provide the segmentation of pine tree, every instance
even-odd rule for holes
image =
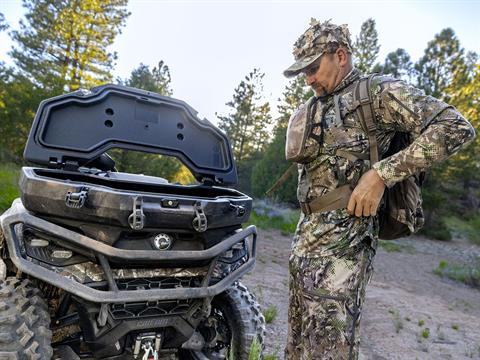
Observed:
[[[134,69],[131,74],[129,79],[124,83],[128,86],[134,87],[145,90],[155,92],[162,95],[168,96],[172,96],[172,90],[170,89],[171,77],[169,67],[161,60],[156,68],[155,66],[151,71],[148,65],[140,64],[138,68]]]
[[[262,157],[256,163],[252,171],[251,183],[253,196],[264,197],[266,192],[285,171],[292,165],[285,160],[285,148],[286,132],[289,118],[299,106],[310,98],[313,94],[311,90],[305,86],[305,80],[301,77],[296,77],[286,86],[281,102],[278,108],[280,116],[275,127],[273,140],[268,145],[263,153]],[[289,179],[271,195],[282,202],[286,202],[297,205],[296,196],[297,176],[291,173]]]
[[[448,99],[445,92],[446,87],[451,83],[453,76],[459,69],[464,68],[465,64],[464,49],[461,47],[460,42],[451,28],[447,28],[435,35],[434,39],[429,42],[423,56],[415,65],[416,74],[419,87],[425,91],[429,95],[439,98]]]
[[[241,163],[263,149],[267,143],[269,138],[269,128],[272,124],[272,118],[270,114],[270,106],[268,102],[261,102],[263,88],[262,81],[264,74],[257,69],[255,69],[245,77],[234,91],[233,100],[225,104],[231,108],[231,113],[226,116],[216,116],[220,119],[219,126],[229,137],[237,165]]]
[[[95,86],[110,80],[116,54],[109,51],[108,47],[113,44],[115,38],[121,31],[129,14],[126,8],[127,0],[23,0],[23,6],[27,9],[26,22],[20,21],[20,31],[13,31],[12,36],[17,45],[10,54],[23,74],[45,88],[58,93],[66,90],[71,91],[79,88]]]
[[[406,81],[410,81],[412,77],[414,71],[412,62],[409,54],[404,50],[404,49],[400,48],[395,51],[388,54],[383,65],[377,64],[373,70],[373,72],[391,75],[398,79],[402,79]]]
[[[477,215],[480,204],[480,200],[478,193],[480,186],[480,139],[478,135],[475,139],[468,147],[457,154],[447,162],[448,166],[445,171],[450,179],[454,179],[454,182],[461,187],[461,194],[459,198],[462,202],[462,207],[465,209],[466,215]],[[472,74],[462,68],[454,75],[451,83],[446,91],[450,96],[450,103],[456,107],[470,122],[478,131],[480,127],[480,64],[477,63],[473,68]],[[476,54],[469,54],[470,60],[476,59]],[[464,66],[470,68],[469,64]]]
[[[280,114],[280,117],[277,122],[276,128],[286,128],[288,124],[288,121],[291,115],[301,104],[308,100],[313,95],[313,91],[309,89],[305,82],[305,78],[302,76],[297,76],[288,83],[283,94],[283,98],[278,100],[282,102],[278,105],[278,110]]]
[[[428,235],[436,238],[441,237],[445,239],[451,238],[451,233],[445,221],[446,217],[455,214],[465,217],[474,212],[478,212],[478,205],[472,206],[471,201],[461,203],[462,199],[476,197],[474,192],[478,190],[478,166],[479,162],[477,146],[478,140],[449,160],[432,168],[429,173],[423,192],[426,221],[424,231]],[[428,43],[423,56],[415,65],[415,73],[419,87],[423,89],[425,93],[441,99],[456,106],[468,116],[468,106],[472,105],[465,94],[470,94],[468,85],[474,77],[475,69],[476,55],[472,53],[465,55],[465,51],[461,46],[460,42],[452,29],[448,28],[436,34],[433,40]],[[467,116],[470,121],[478,126],[478,121]],[[448,209],[442,205],[446,203],[450,204]],[[470,88],[474,95],[475,90]]]
[[[356,39],[354,46],[354,59],[356,68],[362,73],[370,73],[372,69],[379,52],[380,46],[378,43],[378,35],[377,31],[375,27],[375,20],[369,18],[362,24],[359,36]]]
[[[0,15],[0,32],[6,30],[8,28],[8,24],[5,22],[5,18],[3,14],[1,12]]]

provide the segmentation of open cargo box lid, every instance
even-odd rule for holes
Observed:
[[[84,166],[112,148],[119,148],[173,156],[177,157],[187,166],[198,181],[227,185],[237,183],[237,175],[229,141],[227,136],[206,119],[202,120],[197,117],[197,112],[185,102],[139,89],[116,85],[105,85],[94,88],[89,92],[81,90],[42,101],[36,114],[29,136],[24,154],[26,160],[53,168],[74,169]]]

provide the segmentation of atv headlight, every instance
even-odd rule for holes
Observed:
[[[212,276],[213,283],[217,282],[225,277],[230,273],[234,271],[248,261],[249,257],[247,243],[245,239],[237,243],[219,257],[213,271]]]

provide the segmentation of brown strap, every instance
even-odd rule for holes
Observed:
[[[297,167],[296,163],[291,164],[287,169],[281,176],[265,193],[266,196],[268,196],[273,192],[276,190],[287,181],[289,177]]]
[[[317,198],[310,202],[300,202],[300,206],[302,211],[305,215],[310,215],[311,213],[320,212],[331,211],[339,209],[346,208],[348,204],[352,191],[351,185],[348,184],[340,187],[318,198]]]
[[[359,105],[356,110],[360,120],[368,136],[370,151],[370,166],[378,162],[379,158],[377,141],[376,136],[376,128],[375,115],[373,107],[373,101],[370,92],[370,87],[371,81],[374,75],[372,75],[367,78],[359,80],[354,91],[354,101],[358,101]]]
[[[368,160],[369,158],[369,154],[367,153],[361,153],[344,150],[340,149],[338,149],[333,153],[337,156],[339,156],[347,159],[353,162],[360,159],[363,160]]]

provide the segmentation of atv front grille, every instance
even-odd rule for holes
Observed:
[[[110,304],[110,313],[114,319],[126,319],[150,317],[154,317],[185,314],[189,310],[194,300],[192,299],[188,299],[184,300],[172,300],[154,301],[119,304]]]
[[[119,290],[139,290],[162,289],[184,288],[187,287],[196,287],[200,286],[201,281],[201,277],[184,277],[180,278],[170,277],[158,277],[154,278],[146,278],[124,279],[116,279],[117,286]]]

